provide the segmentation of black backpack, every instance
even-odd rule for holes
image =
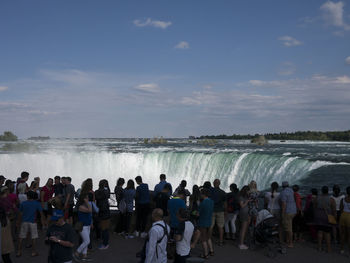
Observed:
[[[154,225],[153,227],[156,226],[161,226],[159,227],[163,228],[163,235],[158,241],[157,239],[156,254],[157,258],[158,256],[158,244],[160,244],[166,235],[167,238],[169,235],[167,225],[164,220],[164,225],[160,224],[159,223]],[[143,247],[141,251],[136,254],[137,255],[135,256],[140,258],[140,263],[144,263],[146,258],[146,250],[147,242],[149,241],[149,237],[147,236],[143,245]]]

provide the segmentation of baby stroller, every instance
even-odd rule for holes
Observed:
[[[275,257],[278,251],[284,254],[286,251],[280,247],[279,242],[279,220],[272,215],[268,210],[260,210],[258,214],[255,227],[255,241],[265,247],[267,247],[268,251],[267,256],[270,257]]]

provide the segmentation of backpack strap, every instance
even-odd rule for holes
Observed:
[[[158,259],[158,244],[160,244],[166,235],[168,238],[168,234],[167,223],[166,225],[165,221],[163,221],[164,223],[164,225],[163,225],[159,223],[154,225],[155,226],[161,226],[159,227],[163,228],[163,235],[158,241],[157,239],[156,252],[156,256]]]

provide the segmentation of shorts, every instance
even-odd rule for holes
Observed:
[[[43,212],[46,217],[49,216],[51,216],[53,211],[52,212],[52,207],[50,203],[46,202],[45,207],[45,209],[43,209]]]
[[[209,237],[208,232],[209,232],[209,228],[205,227],[199,227],[200,233],[201,233],[200,237],[202,242],[204,242],[208,241]]]
[[[291,232],[293,231],[292,226],[293,228],[293,219],[295,216],[295,214],[287,214],[284,216],[282,216],[282,222],[283,230],[287,232]]]
[[[20,230],[19,238],[24,239],[27,237],[27,233],[30,232],[31,234],[31,239],[36,239],[38,238],[38,234],[37,225],[36,223],[24,222],[22,222]]]
[[[108,229],[110,225],[110,219],[102,219],[104,220],[100,220],[100,227],[102,231]]]
[[[350,228],[350,213],[346,212],[343,212],[340,217],[340,221],[339,224],[341,227],[345,227]]]
[[[224,212],[214,212],[212,215],[212,222],[211,227],[212,229],[215,225],[215,222],[218,227],[223,228],[224,226],[225,221]]]
[[[332,226],[317,225],[316,227],[317,231],[321,231],[327,233],[331,233],[332,229]]]

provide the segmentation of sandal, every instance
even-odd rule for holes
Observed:
[[[210,256],[214,256],[214,251],[210,251],[209,254]]]
[[[202,254],[201,253],[200,258],[207,259],[209,258],[209,254],[205,255],[206,254]]]

